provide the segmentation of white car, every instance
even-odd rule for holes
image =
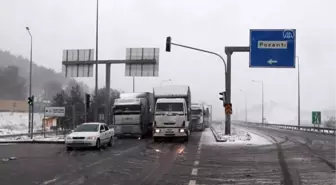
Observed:
[[[94,147],[98,149],[105,145],[112,146],[114,135],[114,130],[113,128],[109,128],[105,123],[93,122],[91,123],[84,123],[76,127],[72,133],[66,136],[65,141],[65,143],[67,150],[74,148],[90,147]]]

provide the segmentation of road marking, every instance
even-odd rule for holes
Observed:
[[[199,161],[194,161],[194,164],[195,166],[199,165]]]
[[[191,175],[197,176],[198,170],[197,168],[193,168],[192,171]]]
[[[188,185],[196,185],[196,180],[190,180]]]
[[[43,182],[43,185],[46,185],[57,181],[58,179],[59,178],[56,178],[46,181]]]

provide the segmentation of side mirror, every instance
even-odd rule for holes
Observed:
[[[105,130],[100,130],[100,134],[101,133],[105,132]]]

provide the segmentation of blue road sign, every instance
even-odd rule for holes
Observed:
[[[266,30],[258,29],[250,29],[250,62],[249,67],[262,68],[295,68],[296,48],[296,29],[264,29]]]

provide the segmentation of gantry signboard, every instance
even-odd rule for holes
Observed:
[[[95,60],[94,59],[94,49],[77,49],[73,50],[63,50],[63,54],[62,61],[65,62],[70,62],[70,64],[64,65],[62,65],[62,72],[64,73],[65,77],[93,77],[93,64],[87,62]],[[71,62],[74,62],[74,65],[71,65]],[[80,64],[77,62],[81,62]]]
[[[127,64],[126,62],[125,69],[125,76],[130,76],[151,77],[157,77],[159,74],[159,48],[127,48],[126,51],[126,60],[131,60],[129,61],[136,60],[154,60],[157,62],[154,64],[135,64],[137,63],[131,64]]]
[[[258,29],[250,29],[250,67],[253,68],[295,68],[296,48],[296,29],[264,29],[266,30]]]

